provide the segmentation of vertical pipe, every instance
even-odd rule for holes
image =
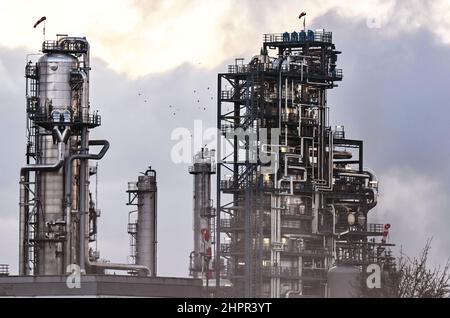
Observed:
[[[359,173],[363,173],[364,171],[364,162],[363,158],[364,154],[363,149],[363,142],[360,142],[359,145]]]
[[[220,250],[221,238],[220,240],[221,228],[221,192],[220,188],[221,174],[221,158],[222,154],[221,150],[222,146],[221,142],[222,138],[221,133],[221,112],[222,114],[221,105],[221,90],[222,84],[221,80],[222,78],[220,74],[218,76],[217,99],[217,105],[218,109],[217,114],[217,127],[218,131],[217,140],[217,166],[216,189],[216,244],[215,263],[216,285],[216,297],[218,296],[218,292],[220,289],[221,255]]]
[[[157,254],[158,256],[157,249],[157,236],[158,238],[157,229],[157,223],[158,219],[157,210],[157,192],[154,193],[154,207],[153,205],[154,213],[154,221],[153,226],[154,232],[153,251],[153,276],[156,277],[157,275]],[[155,173],[155,190],[156,192],[156,171]]]
[[[80,215],[79,234],[79,259],[81,272],[85,274],[86,264],[85,255],[88,255],[87,251],[89,247],[86,243],[86,236],[89,243],[89,234],[86,235],[86,223],[90,221],[86,219],[86,215],[88,212],[88,204],[87,200],[88,194],[88,177],[87,173],[89,160],[84,158],[80,160],[80,179],[79,211]],[[81,73],[83,80],[81,110],[82,122],[89,121],[89,63],[90,49],[87,43],[87,53],[83,55],[84,57],[84,69]],[[81,134],[81,155],[85,155],[89,153],[89,139],[87,126],[83,126]]]
[[[285,82],[285,95],[286,93],[285,100],[285,116],[288,116],[288,77],[286,77]],[[288,126],[289,125],[285,124],[285,144],[287,147],[288,133]],[[281,117],[281,114],[280,115]]]
[[[79,260],[80,264],[79,265],[82,273],[86,273],[86,262],[85,257],[88,246],[86,243],[86,224],[87,202],[87,177],[88,159],[80,159],[80,171],[79,175],[80,179],[79,192],[80,190],[79,197]],[[88,152],[88,137],[87,128],[83,126],[81,136],[81,154],[85,156]]]
[[[59,170],[63,164],[64,160],[60,159],[57,163],[46,165],[28,165],[22,168],[20,173],[21,177],[20,180],[24,182],[21,183],[20,200],[21,203],[20,208],[20,220],[23,231],[21,242],[19,246],[23,246],[23,251],[22,256],[19,256],[19,262],[22,257],[22,264],[18,264],[23,267],[22,271],[26,274],[25,275],[29,274],[28,261],[28,250],[26,246],[28,242],[29,238],[25,233],[27,229],[27,223],[25,219],[27,218],[26,205],[29,202],[28,191],[25,187],[25,185],[29,180],[29,171],[42,172],[53,172]],[[41,268],[41,272],[39,273],[45,274],[45,268],[42,266],[46,264],[40,264]],[[59,154],[57,158],[62,158]],[[33,272],[36,274],[36,271]]]
[[[28,274],[27,271],[28,266],[25,248],[26,245],[25,242],[27,239],[25,237],[25,231],[26,221],[25,223],[27,205],[28,201],[27,196],[28,196],[28,192],[26,188],[26,184],[28,183],[29,177],[29,173],[27,172],[21,177],[20,184],[20,201],[19,206],[20,204],[19,227],[19,275],[24,276]]]
[[[245,254],[245,298],[251,298],[252,296],[251,285],[252,287],[252,268],[252,235],[251,230],[252,224],[251,219],[252,221],[251,214],[253,213],[252,204],[251,199],[252,201],[251,193],[252,195],[252,176],[248,174],[247,176],[248,180],[245,204],[246,202],[245,211],[245,250],[244,248]],[[250,164],[247,163],[246,174],[250,168]]]

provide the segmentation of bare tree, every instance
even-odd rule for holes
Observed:
[[[427,264],[429,253],[431,249],[431,239],[429,239],[418,257],[410,258],[402,253],[395,266],[382,273],[382,287],[379,289],[368,289],[366,283],[365,279],[361,282],[362,296],[367,297],[400,298],[450,298],[450,261],[447,261],[444,267],[439,266],[435,268],[429,268]]]

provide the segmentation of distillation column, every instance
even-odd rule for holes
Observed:
[[[101,160],[109,149],[109,142],[105,140],[90,140],[89,135],[90,130],[101,125],[101,119],[98,114],[90,112],[89,92],[90,54],[89,44],[85,38],[59,35],[57,40],[45,41],[42,47],[42,55],[36,63],[28,62],[25,68],[27,112],[27,129],[26,166],[22,167],[20,176],[19,247],[19,275],[65,275],[66,271],[71,272],[74,265],[79,266],[81,273],[103,273],[105,269],[133,270],[148,273],[149,269],[145,266],[99,262],[99,253],[89,245],[97,240],[97,210],[89,188],[89,177],[97,171],[89,169],[89,160]],[[90,148],[102,146],[98,153],[90,153]]]
[[[56,41],[44,41],[42,49],[43,54],[35,64],[29,62],[26,67],[27,119],[27,165],[21,169],[20,212],[20,236],[19,271],[20,275],[63,275],[69,265],[78,264],[83,272],[85,268],[83,258],[88,252],[89,242],[95,241],[95,233],[89,231],[89,225],[96,222],[96,217],[90,211],[90,207],[95,210],[89,201],[89,174],[88,159],[101,160],[110,145],[107,141],[89,141],[89,129],[100,126],[100,116],[89,113],[89,45],[85,38],[59,36]],[[89,154],[89,145],[103,146],[102,152],[93,156]]]
[[[190,274],[195,278],[200,278],[209,279],[211,273],[210,262],[212,258],[212,248],[214,231],[212,221],[215,214],[215,210],[212,206],[211,199],[211,175],[215,174],[215,150],[210,151],[204,147],[194,158],[194,164],[189,169],[189,173],[194,176],[194,193],[193,200],[194,204],[193,217],[194,245],[194,249],[191,253],[190,258]]]
[[[156,171],[150,169],[145,172],[144,176],[138,176],[137,189],[137,203],[138,207],[136,243],[136,264],[144,266],[150,269],[150,276],[156,276],[157,272],[157,192]]]

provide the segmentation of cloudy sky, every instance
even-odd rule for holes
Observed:
[[[192,0],[78,1],[76,7],[69,1],[1,0],[0,5],[0,80],[0,148],[0,263],[10,263],[14,273],[17,269],[19,168],[24,164],[25,126],[24,66],[27,54],[38,52],[43,37],[41,29],[33,29],[32,25],[41,16],[47,16],[46,37],[51,39],[58,33],[88,37],[92,49],[91,106],[102,115],[103,125],[92,133],[92,138],[108,138],[112,148],[100,164],[99,185],[99,205],[102,210],[99,245],[102,257],[124,263],[128,254],[126,184],[151,165],[158,170],[159,202],[159,274],[165,276],[188,276],[188,254],[192,248],[192,181],[185,164],[173,164],[170,155],[174,142],[170,138],[173,130],[182,127],[194,130],[194,120],[201,119],[205,128],[215,125],[216,75],[237,57],[250,58],[259,51],[263,34],[299,30],[298,12],[306,10],[308,27],[331,29],[337,48],[343,51],[338,64],[344,69],[344,81],[329,96],[333,125],[345,125],[348,136],[365,140],[366,165],[376,171],[380,180],[381,195],[371,221],[392,224],[391,239],[410,255],[415,255],[429,237],[433,237],[433,263],[443,263],[450,255],[450,183],[449,110],[450,90],[450,3],[445,0],[429,1],[344,1]]]

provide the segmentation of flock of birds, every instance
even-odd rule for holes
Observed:
[[[196,88],[194,91],[193,89],[194,99],[195,97],[194,102],[199,105],[197,106],[198,110],[201,110],[206,111],[208,107],[204,106],[200,106],[202,105],[202,101],[200,99],[197,94],[198,92]],[[181,109],[178,107],[173,106],[175,105],[170,104],[168,107],[173,116],[176,116],[179,111],[180,113]],[[140,92],[138,92],[138,97],[140,97],[143,101],[145,103],[149,103],[149,99]],[[207,91],[211,91],[211,87],[207,87],[206,89]],[[214,97],[212,96],[211,95],[210,100],[214,100]]]

